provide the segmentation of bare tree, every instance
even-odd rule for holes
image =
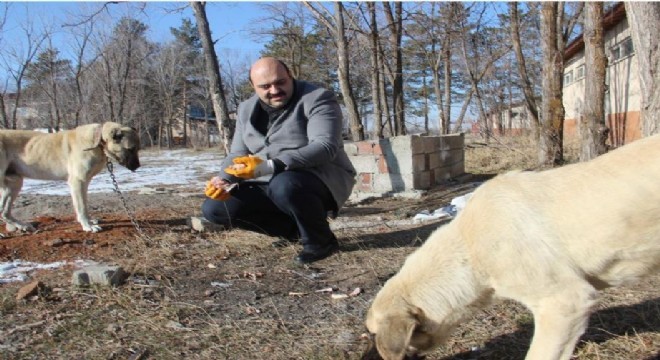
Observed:
[[[249,86],[249,81],[248,76],[251,64],[249,57],[244,55],[243,56],[238,52],[230,49],[226,49],[221,52],[221,58],[223,58],[221,71],[224,81],[225,88],[228,95],[228,106],[231,111],[237,109],[239,104],[248,98],[253,94],[253,90]]]
[[[444,35],[441,47],[441,52],[442,56],[438,60],[443,62],[444,80],[444,89],[443,96],[439,96],[440,94],[436,84],[436,93],[441,99],[444,98],[444,101],[438,101],[438,104],[441,110],[440,115],[440,121],[442,124],[442,133],[450,133],[451,116],[452,94],[452,84],[453,68],[452,63],[453,45],[452,47],[455,23],[451,22],[444,28]],[[456,3],[450,3],[448,11],[449,15],[453,12],[457,5]],[[435,83],[437,84],[440,82],[435,77],[437,73],[434,72]],[[465,102],[466,106],[470,101],[468,97]]]
[[[7,128],[9,127],[9,123],[8,119],[6,106],[5,101],[5,97],[7,93],[7,82],[5,86],[0,87],[0,126]],[[4,28],[6,23],[10,5],[9,3],[4,3],[2,11],[0,18],[0,34],[4,32]],[[0,49],[5,47],[2,41],[4,37],[0,36]],[[5,80],[6,83],[8,79]]]
[[[563,132],[565,112],[563,105],[563,90],[564,52],[566,42],[573,30],[582,11],[583,3],[579,3],[571,16],[566,20],[565,11],[566,3],[552,2],[543,2],[541,10],[541,27],[543,62],[541,126],[539,145],[539,165],[544,166],[560,165],[563,161]]]
[[[629,24],[631,28],[632,39],[639,66],[641,89],[641,111],[642,135],[647,136],[660,132],[660,40],[658,36],[660,32],[660,4],[655,2],[625,2],[625,6]]]
[[[382,62],[379,58],[379,33],[377,19],[376,7],[375,2],[369,1],[367,5],[369,16],[369,35],[371,70],[372,99],[374,119],[374,131],[375,137],[379,139],[383,138],[383,120],[382,107],[380,95],[380,86],[382,74],[380,72],[380,63]]]
[[[423,53],[430,70],[433,80],[432,84],[437,106],[439,111],[438,128],[441,134],[450,133],[452,96],[453,58],[453,41],[455,30],[454,17],[450,14],[455,13],[458,3],[447,3],[431,2],[427,5],[431,8],[422,8],[413,14],[412,18],[415,22],[415,27],[406,29],[406,35],[411,38],[416,47]]]
[[[44,100],[44,113],[47,113],[49,121],[48,127],[56,132],[61,130],[63,120],[61,115],[67,111],[63,107],[62,99],[60,94],[63,86],[65,86],[70,76],[71,69],[69,60],[66,60],[59,57],[59,51],[52,46],[52,38],[48,35],[48,47],[43,51],[39,53],[35,60],[29,64],[24,77],[29,81],[30,86],[32,90],[39,93],[39,97]]]
[[[136,75],[141,73],[137,68],[147,55],[146,40],[143,35],[147,27],[132,16],[144,10],[144,4],[127,4],[125,10],[129,16],[123,16],[116,25],[110,13],[111,5],[117,5],[117,2],[106,2],[87,6],[81,3],[76,12],[67,14],[62,27],[67,32],[69,58],[73,59],[73,78],[67,95],[71,102],[74,116],[71,122],[74,126],[92,121],[117,121],[139,127],[131,113],[145,113],[141,110],[127,109],[128,104],[137,96],[139,90],[131,88],[131,84],[140,83]],[[145,104],[144,96],[138,105]]]
[[[402,50],[403,20],[402,2],[395,2],[393,11],[391,2],[382,2],[382,6],[387,20],[387,27],[389,31],[389,36],[390,56],[385,56],[384,52],[381,55],[392,85],[394,131],[396,135],[405,135],[407,132],[405,125],[405,113],[403,83],[403,55]],[[393,65],[388,60],[389,58],[393,59]]]
[[[374,119],[373,130],[374,137],[379,139],[386,137],[385,128],[389,136],[395,135],[390,115],[390,108],[387,99],[387,79],[391,76],[391,71],[387,73],[384,57],[383,47],[381,41],[382,37],[378,22],[377,2],[366,2],[367,12],[365,15],[362,6],[357,9],[362,12],[363,19],[368,29],[362,32],[368,37],[368,45],[370,52],[369,56],[370,64],[369,74],[371,89],[371,95]]]
[[[534,138],[538,140],[540,127],[538,109],[539,108],[527,68],[526,60],[523,54],[520,35],[520,23],[518,7],[518,1],[509,3],[510,26],[513,48],[516,56],[518,73],[520,77],[524,98],[524,102],[533,127]]]
[[[561,164],[563,160],[563,124],[565,112],[562,99],[563,72],[564,68],[563,57],[563,44],[561,30],[561,20],[563,14],[562,5],[556,2],[546,2],[542,4],[541,17],[541,26],[543,55],[542,106],[542,124],[540,136],[539,163],[544,166]]]
[[[387,80],[385,74],[392,80],[392,71],[387,65],[385,59],[385,54],[381,42],[377,42],[379,55],[378,58],[378,71],[382,74],[379,79],[381,80],[378,84],[379,95],[384,116],[384,124],[387,128],[389,136],[393,136],[397,135],[393,125],[393,118],[388,99],[387,88]]]
[[[317,8],[309,2],[305,1],[303,2],[316,18],[320,22],[324,25],[333,36],[337,48],[338,68],[338,78],[345,106],[348,113],[350,127],[353,140],[358,141],[364,140],[364,129],[360,118],[356,101],[353,92],[350,79],[350,64],[348,50],[348,40],[346,36],[344,16],[344,5],[340,2],[334,2],[334,16],[324,7]]]
[[[71,27],[71,43],[70,48],[74,59],[73,70],[74,92],[68,95],[74,98],[74,117],[72,126],[76,127],[82,123],[87,123],[84,109],[89,95],[84,90],[84,73],[88,68],[88,63],[93,63],[96,59],[85,61],[85,56],[90,47],[91,36],[94,30],[94,22],[91,18],[89,21],[75,27]]]
[[[307,31],[308,27],[305,7],[302,3],[294,2],[270,2],[260,5],[269,15],[260,19],[258,24],[267,24],[271,25],[276,24],[275,26],[258,26],[257,29],[252,31],[254,35],[260,38],[267,36],[273,39],[265,48],[261,53],[265,56],[270,56],[278,58],[286,62],[294,78],[299,78],[303,77],[308,78],[314,71],[311,69],[315,59],[308,59],[311,44],[311,40]]]
[[[605,122],[605,113],[604,109],[606,60],[604,47],[603,24],[603,2],[586,2],[586,6],[583,37],[585,45],[585,94],[584,113],[580,123],[581,146],[580,161],[587,161],[607,152],[606,142],[609,131]]]
[[[20,106],[25,77],[28,66],[33,60],[41,48],[48,35],[48,31],[41,31],[36,29],[32,21],[28,21],[20,26],[24,37],[21,39],[16,39],[16,45],[5,47],[4,51],[1,55],[2,65],[9,77],[5,86],[3,98],[3,109],[6,103],[9,84],[13,87],[14,92],[13,100],[11,105],[11,113],[5,120],[5,128],[17,129],[17,113]]]
[[[462,11],[453,13],[459,18],[460,35],[459,33],[462,60],[467,79],[476,100],[476,105],[479,115],[484,136],[488,139],[492,131],[491,126],[488,122],[488,117],[486,113],[483,99],[482,88],[480,84],[487,74],[491,72],[493,65],[511,50],[511,45],[497,38],[498,34],[489,32],[481,29],[484,25],[482,22],[489,4],[481,4],[481,9],[477,9],[470,7],[463,9],[455,9]],[[471,11],[476,11],[477,16],[474,23],[469,23],[467,14]]]
[[[204,51],[206,74],[209,80],[209,84],[214,111],[216,115],[216,120],[225,152],[228,153],[231,145],[231,139],[233,136],[233,128],[230,123],[228,106],[225,98],[221,75],[216,53],[212,39],[205,8],[206,2],[190,2],[192,8],[195,14],[197,25]]]
[[[473,94],[473,90],[474,89],[470,88],[465,96],[461,110],[458,117],[456,119],[456,123],[453,132],[456,133],[461,132],[463,122],[469,106],[470,105]]]
[[[146,38],[146,32],[148,28],[144,23],[131,16],[124,16],[115,23],[110,32],[99,27],[95,35],[94,50],[99,56],[90,70],[94,75],[93,87],[100,94],[101,98],[92,98],[100,105],[92,116],[108,121],[112,121],[124,124],[132,124],[136,118],[140,117],[143,111],[144,99],[138,100],[137,94],[142,92],[139,88],[147,83],[145,68],[149,57],[154,50]]]
[[[159,121],[160,126],[159,136],[166,135],[168,148],[171,148],[173,144],[173,132],[174,120],[182,113],[179,99],[182,94],[184,79],[182,69],[186,61],[185,52],[176,44],[172,43],[164,46],[160,49],[159,54],[152,63],[152,71],[154,75],[152,79],[156,86],[159,104],[164,112],[161,121]],[[159,144],[163,143],[159,140]]]

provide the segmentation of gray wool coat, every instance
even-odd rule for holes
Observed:
[[[356,171],[344,150],[342,136],[343,116],[334,93],[330,91],[307,82],[295,80],[295,92],[286,111],[276,119],[265,136],[256,129],[254,125],[258,121],[268,121],[263,119],[256,120],[257,114],[266,114],[255,111],[260,105],[256,94],[239,105],[237,113],[237,122],[230,152],[221,165],[223,170],[230,165],[235,157],[253,154],[265,159],[277,158],[285,164],[285,170],[302,170],[311,172],[321,179],[331,192],[337,205],[337,210],[341,208],[350,195],[355,183]],[[237,182],[241,180],[222,171],[220,177],[231,182]]]

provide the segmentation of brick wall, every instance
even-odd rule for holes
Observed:
[[[440,136],[422,136],[414,135],[400,136],[379,140],[370,140],[358,142],[346,143],[344,147],[357,172],[357,181],[353,194],[359,196],[404,192],[414,190],[425,190],[435,185],[464,173],[464,134],[453,134]]]

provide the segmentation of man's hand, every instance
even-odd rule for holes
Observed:
[[[244,179],[251,179],[274,173],[274,166],[272,160],[265,161],[258,157],[253,155],[249,155],[247,156],[238,157],[233,159],[233,164],[225,169],[225,172],[231,175]]]
[[[208,197],[215,200],[226,201],[230,196],[229,192],[230,188],[233,184],[231,184],[225,180],[219,177],[214,177],[206,183],[205,194]]]

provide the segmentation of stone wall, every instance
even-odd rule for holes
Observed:
[[[447,180],[464,174],[464,134],[452,134],[440,136],[422,136],[414,135],[400,136],[379,140],[370,140],[358,142],[346,143],[344,147],[357,172],[357,182],[353,192],[353,197],[361,198],[386,194],[410,192],[416,190],[426,190],[435,185]]]

